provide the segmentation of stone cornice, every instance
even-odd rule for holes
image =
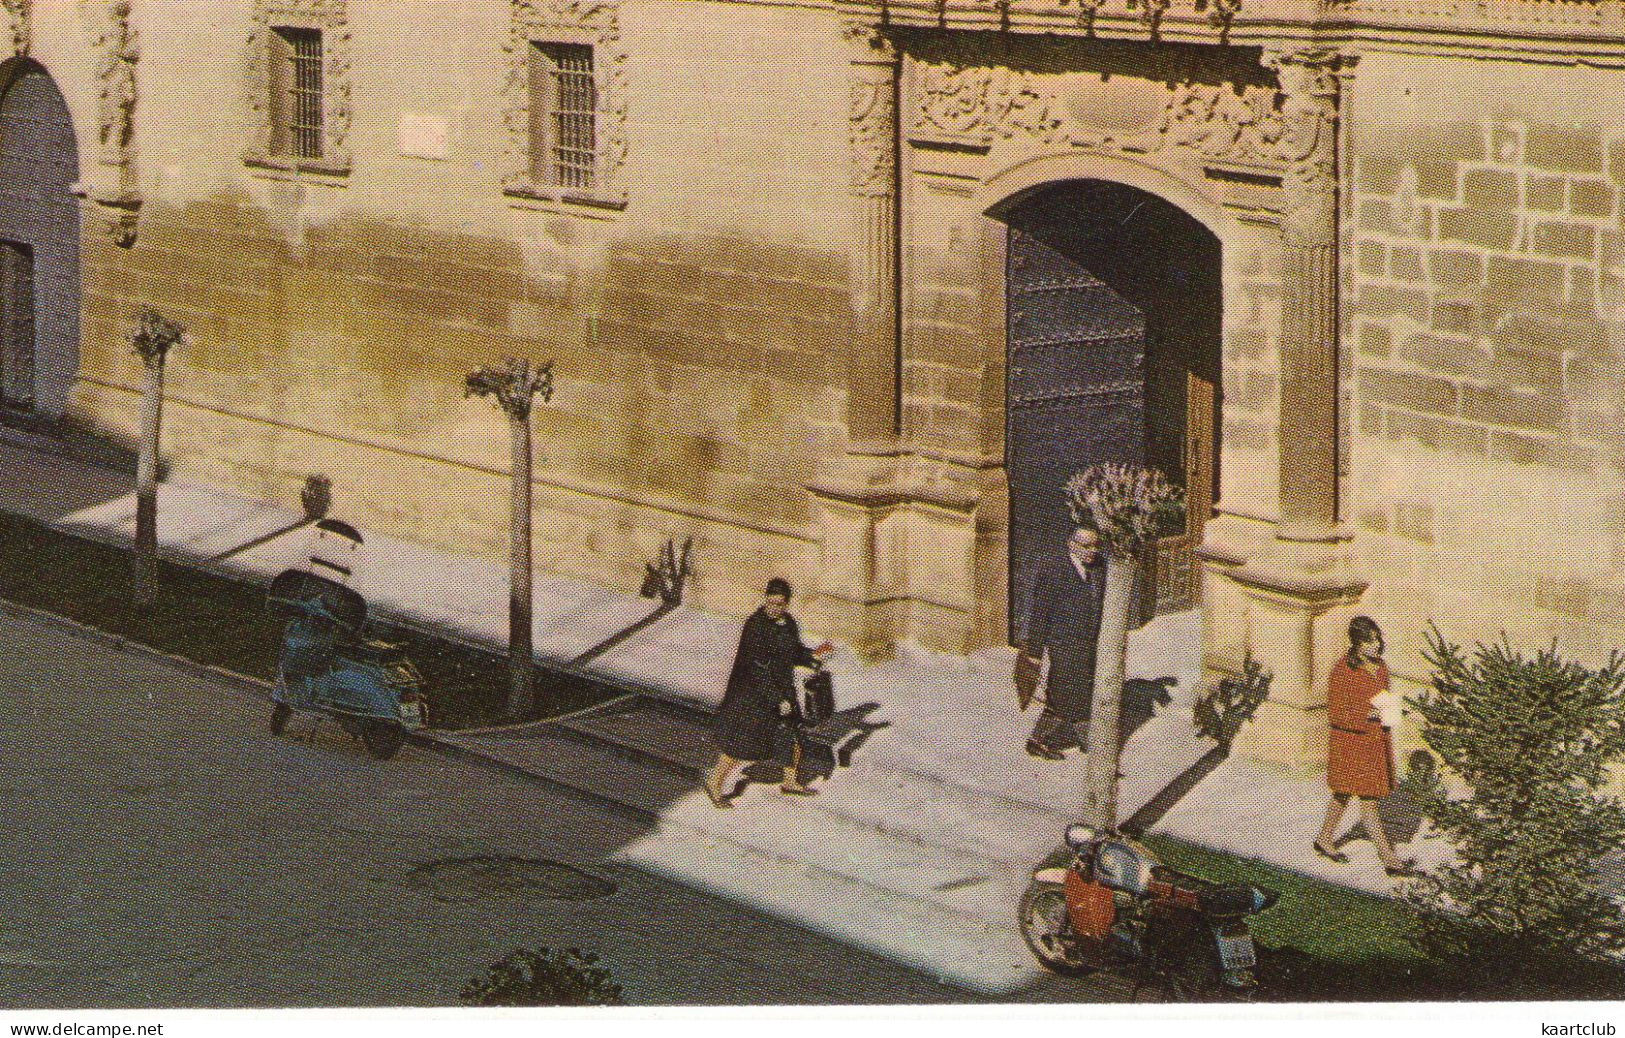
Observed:
[[[1092,37],[1110,39],[1274,47],[1304,44],[1510,57],[1569,63],[1625,64],[1625,0],[830,0],[845,19],[901,30],[951,30]]]

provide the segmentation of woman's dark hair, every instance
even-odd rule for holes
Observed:
[[[792,588],[785,579],[775,577],[768,582],[763,596],[781,596],[788,600],[792,597]]]
[[[1362,643],[1375,639],[1380,643],[1384,642],[1381,630],[1377,623],[1369,617],[1361,615],[1353,618],[1349,623],[1348,634],[1350,643],[1349,656],[1351,663],[1355,660],[1356,650]]]

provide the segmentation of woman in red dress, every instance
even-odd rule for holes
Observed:
[[[1362,821],[1389,876],[1415,876],[1415,861],[1399,859],[1381,821],[1377,801],[1393,792],[1395,781],[1391,732],[1380,720],[1372,700],[1389,688],[1389,674],[1382,656],[1384,642],[1379,626],[1367,616],[1357,616],[1349,624],[1350,650],[1332,667],[1328,689],[1328,709],[1330,729],[1327,780],[1332,792],[1323,827],[1313,845],[1317,854],[1334,862],[1348,862],[1348,857],[1337,849],[1334,842],[1339,824],[1351,798],[1359,798]]]

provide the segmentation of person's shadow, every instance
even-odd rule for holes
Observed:
[[[1378,801],[1378,814],[1391,842],[1397,845],[1410,842],[1417,837],[1426,819],[1418,799],[1418,791],[1437,770],[1433,758],[1426,750],[1416,750],[1408,757],[1406,774],[1396,785],[1390,795]],[[1371,839],[1366,827],[1361,820],[1336,841],[1337,848],[1354,841]]]
[[[881,707],[879,703],[870,702],[835,712],[821,724],[803,729],[798,733],[785,726],[780,727],[775,741],[776,760],[754,763],[745,769],[746,782],[781,782],[784,768],[791,762],[793,741],[799,737],[803,753],[800,775],[803,781],[832,778],[837,768],[849,766],[853,755],[874,732],[890,726],[891,722],[869,720],[870,716]]]

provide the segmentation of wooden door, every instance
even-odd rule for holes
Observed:
[[[1217,442],[1218,398],[1215,384],[1193,372],[1186,372],[1185,433],[1182,450],[1182,462],[1186,501],[1186,515],[1183,533],[1160,539],[1155,559],[1155,613],[1161,613],[1191,608],[1200,602],[1200,565],[1194,551],[1202,542],[1205,527],[1213,513],[1217,472],[1216,446]]]

